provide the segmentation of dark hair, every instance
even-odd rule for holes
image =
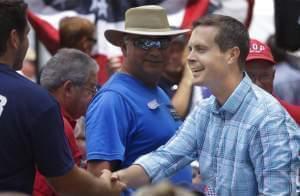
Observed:
[[[282,62],[287,60],[287,55],[285,50],[279,47],[276,41],[276,38],[274,34],[270,36],[269,37],[266,42],[269,47],[270,47],[272,55],[273,55],[275,61],[278,62]]]
[[[201,18],[193,23],[193,27],[194,29],[199,26],[213,26],[218,28],[219,29],[218,33],[215,38],[215,42],[219,47],[222,52],[224,52],[231,48],[236,47],[238,47],[240,51],[239,61],[241,70],[243,70],[245,65],[246,58],[248,54],[249,50],[249,40],[250,40],[248,32],[246,28],[242,23],[237,20],[233,18],[228,16],[212,14]]]
[[[27,4],[22,0],[0,0],[0,54],[1,56],[5,52],[7,48],[6,47],[7,40],[9,39],[10,33],[15,28],[17,32],[22,39],[27,26],[27,20],[26,16]]]

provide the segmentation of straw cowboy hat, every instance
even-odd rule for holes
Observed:
[[[121,46],[123,42],[124,35],[129,34],[149,36],[170,36],[182,34],[190,31],[190,29],[176,29],[178,30],[171,29],[168,21],[166,11],[162,7],[154,5],[149,5],[147,6],[143,6],[127,9],[125,16],[125,30],[121,30],[111,29],[106,30],[104,34],[107,40],[114,45]]]

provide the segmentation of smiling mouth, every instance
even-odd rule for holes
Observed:
[[[191,68],[191,71],[195,73],[196,73],[200,72],[204,70],[204,68]]]

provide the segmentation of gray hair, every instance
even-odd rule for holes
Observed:
[[[87,82],[89,76],[92,72],[96,73],[99,68],[95,61],[91,57],[84,53],[76,49],[69,49],[65,48],[59,50],[46,64],[43,69],[41,75],[40,82],[43,87],[50,91],[56,90],[58,88],[66,81],[69,80],[73,82],[76,85],[80,86]]]

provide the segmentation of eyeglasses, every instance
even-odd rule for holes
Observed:
[[[96,95],[97,91],[98,93],[98,88],[96,86],[94,87],[83,86],[83,88],[87,90],[89,93],[89,94],[93,96]]]
[[[169,47],[171,40],[170,38],[132,38],[134,39],[130,39],[132,42],[134,46],[141,49],[148,50],[152,48],[163,49],[165,49]],[[126,39],[124,39],[125,43],[126,43],[129,39],[124,38]]]

